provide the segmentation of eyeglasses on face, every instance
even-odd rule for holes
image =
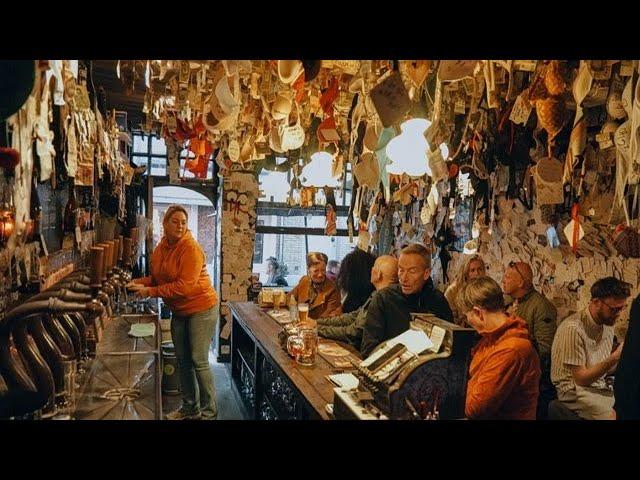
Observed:
[[[619,307],[614,307],[610,305],[602,299],[599,300],[608,307],[613,313],[617,313],[620,312],[627,306],[626,303],[623,305]]]

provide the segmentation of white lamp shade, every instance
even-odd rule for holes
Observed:
[[[386,148],[386,154],[392,163],[387,166],[387,172],[393,174],[400,174],[405,173],[413,177],[418,177],[426,174],[431,175],[431,171],[429,167],[427,159],[428,143],[424,136],[424,132],[428,127],[430,123],[427,119],[414,118],[405,122],[401,126],[402,133],[391,140]]]
[[[333,156],[327,152],[322,151],[314,153],[311,157],[311,161],[303,168],[300,176],[302,185],[308,187],[337,187],[339,183],[337,179],[332,176],[332,172]]]

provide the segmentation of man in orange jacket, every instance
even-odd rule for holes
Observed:
[[[515,316],[508,316],[505,312],[503,294],[498,284],[488,276],[470,281],[463,294],[467,321],[483,337],[472,351],[472,359],[469,370],[465,410],[466,417],[475,419],[535,420],[540,376],[541,372],[539,359],[531,341],[525,321]]]

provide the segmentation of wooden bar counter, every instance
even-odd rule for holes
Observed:
[[[316,355],[316,363],[312,366],[299,365],[280,345],[277,335],[283,327],[257,305],[250,302],[230,302],[229,306],[233,317],[231,340],[231,372],[234,383],[252,419],[332,419],[325,406],[333,403],[334,385],[326,376],[338,371],[320,355]]]

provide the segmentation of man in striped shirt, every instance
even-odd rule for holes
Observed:
[[[591,289],[591,300],[586,309],[564,320],[558,328],[552,346],[551,371],[551,379],[557,390],[558,399],[581,418],[591,420],[616,418],[613,409],[614,399],[613,392],[606,386],[605,375],[614,370],[619,360],[622,349],[622,343],[612,352],[614,333],[613,326],[622,310],[626,307],[627,299],[630,295],[630,285],[613,277],[606,277],[595,282]]]

